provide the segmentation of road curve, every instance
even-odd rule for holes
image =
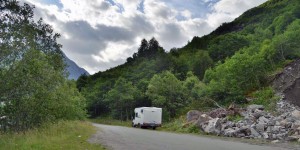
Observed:
[[[150,130],[124,127],[116,126],[112,126],[97,124],[92,124],[99,129],[98,132],[89,139],[89,142],[94,143],[99,143],[111,149],[116,150],[286,150],[285,148],[273,147],[254,145],[239,142],[227,141],[205,137],[181,134],[162,132]]]

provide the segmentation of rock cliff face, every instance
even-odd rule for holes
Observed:
[[[284,100],[289,101],[289,102],[298,106],[300,106],[300,59],[297,60],[289,64],[284,68],[283,72],[277,75],[276,76],[273,82],[273,87],[276,91],[278,93],[283,95],[284,99]]]
[[[89,75],[89,73],[84,69],[80,67],[74,62],[71,60],[64,54],[64,60],[67,66],[66,70],[69,74],[69,75],[68,79],[73,80],[71,79],[77,80],[80,75],[84,74]]]

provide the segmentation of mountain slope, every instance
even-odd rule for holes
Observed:
[[[149,50],[147,41],[142,41],[139,49],[132,57],[128,58],[126,63],[106,71],[97,73],[89,77],[82,77],[76,84],[88,101],[89,111],[94,117],[104,113],[109,113],[113,115],[126,114],[125,110],[141,106],[154,106],[165,107],[172,104],[167,102],[163,103],[165,93],[154,93],[161,101],[157,102],[157,99],[150,99],[148,88],[153,81],[158,80],[157,85],[163,81],[158,78],[171,79],[166,76],[160,76],[162,72],[169,71],[180,80],[187,90],[185,97],[182,98],[178,112],[185,107],[192,109],[206,108],[214,105],[214,102],[225,105],[232,103],[246,103],[246,97],[253,97],[257,96],[256,92],[269,86],[268,80],[287,63],[300,57],[300,47],[299,43],[300,35],[300,0],[269,0],[269,1],[255,8],[251,9],[230,23],[225,23],[210,34],[202,37],[196,37],[184,47],[176,49],[172,49],[169,53],[161,52],[154,55],[142,55]],[[132,96],[134,100],[129,102],[125,99],[127,105],[120,106],[117,110],[112,107],[115,102],[107,101],[107,96],[110,91],[116,87],[115,83],[120,78],[124,79],[138,89],[138,94]],[[170,96],[177,94],[174,88],[166,87],[172,89],[168,92]],[[200,79],[204,84],[197,85]],[[199,78],[194,79],[193,74]]]
[[[300,17],[300,1],[294,0],[270,0],[265,3],[261,5],[251,9],[247,11],[233,21],[228,23],[224,23],[219,27],[211,33],[202,37],[194,37],[192,41],[182,48],[178,49],[182,53],[198,49],[204,49],[209,51],[211,57],[216,61],[223,60],[227,57],[232,56],[236,51],[245,46],[249,46],[249,43],[244,43],[243,39],[239,39],[242,38],[233,34],[237,33],[240,35],[244,35],[253,34],[261,29],[267,29],[271,31],[270,35],[271,34],[279,34],[295,19]],[[222,51],[215,45],[220,44],[225,45],[225,43],[229,43],[223,48],[231,51],[229,52]],[[237,41],[241,43],[232,43],[232,41]]]
[[[78,66],[75,62],[71,60],[64,54],[64,59],[65,63],[67,66],[66,70],[69,74],[68,79],[73,80],[71,79],[76,80],[80,77],[80,76],[84,74],[89,75],[89,73],[84,69]]]

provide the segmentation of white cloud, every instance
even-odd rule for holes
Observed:
[[[60,0],[60,7],[53,4],[46,4],[41,0],[22,0],[36,5],[36,16],[44,18],[45,22],[51,24],[54,28],[55,32],[59,32],[63,36],[58,40],[63,46],[63,50],[68,57],[91,73],[105,70],[125,62],[126,58],[136,52],[142,38],[149,39],[154,36],[166,50],[175,47],[182,47],[195,36],[201,36],[210,32],[224,22],[231,21],[246,10],[267,1],[265,0],[201,0],[189,0],[185,1],[177,0],[98,0]],[[205,12],[199,16],[199,11]]]
[[[190,19],[192,17],[192,13],[188,10],[185,10],[181,12],[181,15],[187,19]]]
[[[222,23],[232,21],[232,20],[240,15],[247,10],[253,7],[255,7],[267,1],[268,0],[220,0],[212,6],[213,12],[207,15],[207,22],[213,27],[217,27]]]

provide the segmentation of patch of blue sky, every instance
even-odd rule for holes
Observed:
[[[108,2],[113,6],[117,6],[119,8],[118,12],[120,13],[124,12],[124,8],[121,4],[117,3],[113,0],[104,0]]]
[[[192,16],[192,18],[202,18],[206,17],[206,15],[212,11],[211,6],[213,4],[219,1],[219,0],[184,0],[163,0],[166,4],[174,8],[179,11],[189,10],[191,12]],[[179,19],[184,19],[180,17],[179,15]]]
[[[63,6],[60,0],[42,0],[42,3],[46,4],[50,4],[55,5],[60,9],[64,8],[63,7]]]
[[[142,0],[138,6],[137,10],[143,13],[144,13],[144,1],[146,0]]]

